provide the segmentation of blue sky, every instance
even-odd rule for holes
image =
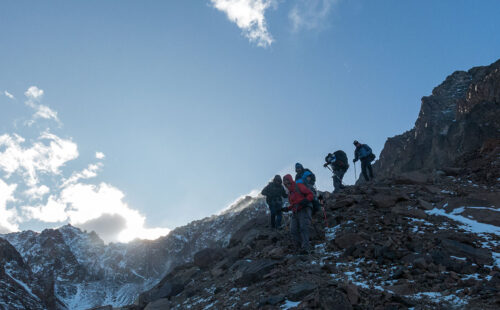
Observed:
[[[127,240],[135,236],[147,237],[217,212],[240,196],[262,187],[277,173],[291,173],[293,164],[299,161],[316,172],[320,189],[331,190],[331,177],[322,165],[325,154],[343,148],[352,159],[353,139],[369,144],[378,155],[386,139],[411,128],[418,114],[421,97],[427,95],[453,71],[491,63],[500,57],[499,21],[500,1],[482,1],[238,0],[172,1],[3,1],[0,5],[0,79],[0,135],[4,137],[0,150],[0,188],[0,231],[7,231],[60,226],[68,221],[89,229],[117,228],[101,232],[108,235],[107,240]],[[12,158],[35,151],[37,143],[46,147],[43,167],[29,163],[29,158],[12,168]],[[346,184],[355,181],[352,167],[345,176]],[[68,179],[86,170],[91,173],[73,180],[68,188]],[[27,172],[30,166],[38,178],[34,185]],[[51,154],[68,156],[55,164]],[[127,235],[116,236],[127,229]]]

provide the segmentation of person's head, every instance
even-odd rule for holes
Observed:
[[[290,189],[294,182],[292,176],[289,174],[288,174],[283,177],[283,184],[289,189]]]
[[[301,173],[304,169],[302,165],[303,164],[297,163],[295,165],[295,169],[296,173]]]
[[[353,144],[357,147],[361,146],[360,145],[360,143],[356,140],[354,140]]]
[[[282,180],[280,175],[276,175],[273,180],[273,182],[280,185],[282,184]]]

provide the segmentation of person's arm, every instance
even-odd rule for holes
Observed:
[[[353,163],[354,162],[358,161],[359,157],[359,152],[357,147],[354,152],[355,158],[353,159]]]
[[[261,193],[263,196],[268,196],[269,194],[269,184],[265,186]]]

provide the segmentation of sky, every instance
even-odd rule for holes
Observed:
[[[452,72],[491,63],[500,58],[500,2],[496,0],[470,1],[456,0],[428,1],[296,0],[96,1],[18,1],[0,1],[0,199],[0,233],[31,229],[37,231],[70,223],[86,230],[95,230],[107,242],[126,242],[136,238],[153,239],[191,221],[215,214],[242,195],[257,194],[275,174],[293,173],[294,163],[300,162],[316,174],[318,189],[332,190],[331,174],[322,165],[326,154],[342,148],[352,160],[354,138],[371,146],[378,156],[387,138],[411,129],[418,115],[421,97],[426,96]],[[344,177],[346,185],[355,182],[353,164]]]

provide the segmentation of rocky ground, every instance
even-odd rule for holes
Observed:
[[[430,176],[417,173],[400,175],[396,178],[379,180],[370,184],[349,187],[337,196],[325,194],[326,222],[323,214],[315,214],[313,234],[314,252],[308,255],[299,255],[292,245],[287,227],[280,231],[269,231],[267,217],[260,216],[250,221],[233,235],[227,248],[208,248],[196,254],[193,262],[179,266],[151,290],[140,295],[135,304],[122,309],[402,309],[499,309],[500,302],[500,182],[491,182],[492,175],[471,179],[470,169],[446,168]],[[500,167],[500,162],[489,161],[489,170]],[[494,149],[482,154],[482,159],[489,158]]]

